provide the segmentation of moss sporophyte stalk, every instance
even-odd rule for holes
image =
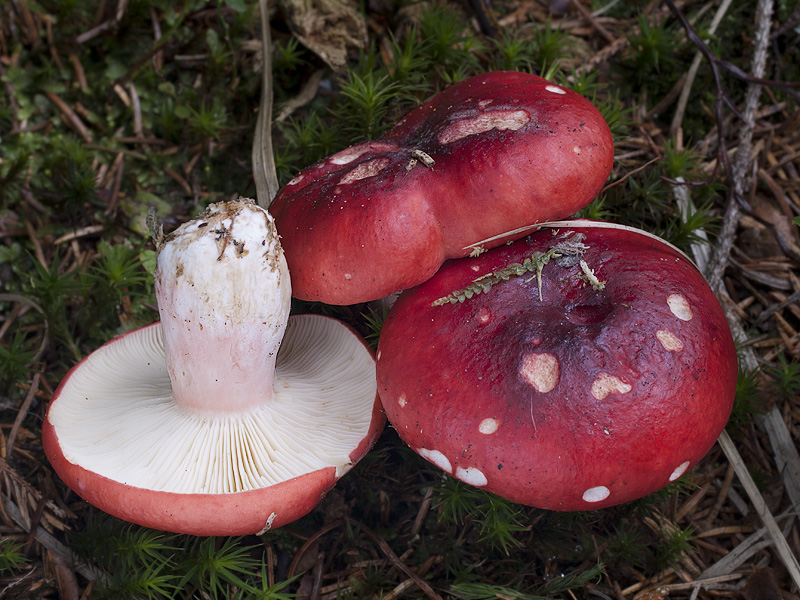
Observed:
[[[599,280],[586,262],[582,257],[589,247],[583,243],[585,235],[580,233],[568,232],[565,239],[552,246],[545,252],[535,251],[521,263],[516,262],[477,278],[468,286],[438,299],[431,306],[440,306],[448,304],[462,303],[477,294],[486,293],[496,284],[514,277],[522,276],[528,273],[535,273],[539,294],[540,302],[542,298],[542,270],[552,259],[559,267],[566,268],[579,264],[584,274],[580,276],[595,289],[600,290],[604,289],[605,282]],[[554,236],[558,233],[554,229]],[[530,281],[533,277],[525,281]]]

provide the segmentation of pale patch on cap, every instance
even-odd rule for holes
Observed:
[[[547,353],[530,353],[524,357],[519,368],[519,373],[523,380],[530,385],[540,393],[546,393],[552,391],[556,386],[558,382],[560,373],[558,359],[554,355]]]
[[[497,420],[493,418],[485,418],[479,425],[479,429],[480,433],[489,435],[494,433],[499,429],[499,424]]]
[[[686,298],[680,294],[672,294],[667,297],[667,302],[672,313],[678,318],[684,321],[690,321],[693,317],[693,312]]]
[[[448,473],[452,473],[452,466],[448,458],[439,451],[437,450],[431,450],[424,448],[419,448],[417,452],[418,454],[441,469]]]
[[[330,163],[338,165],[345,165],[350,163],[371,150],[369,144],[362,144],[345,149],[333,155],[328,159]]]
[[[656,336],[658,340],[665,349],[669,351],[676,352],[683,350],[684,346],[683,342],[673,333],[671,331],[662,329],[656,332]]]
[[[610,491],[607,487],[603,486],[597,486],[587,489],[583,494],[582,499],[587,502],[593,503],[600,502],[606,499],[610,496]]]
[[[386,157],[380,157],[365,162],[358,165],[342,177],[339,184],[347,184],[377,175],[382,170],[389,164],[390,159]]]
[[[398,398],[397,403],[398,401],[398,404],[401,408],[406,406],[407,402],[407,398],[405,394],[401,394]]]
[[[591,388],[591,394],[598,400],[602,400],[612,393],[617,393],[624,394],[631,391],[632,386],[627,384],[617,377],[601,371],[593,382]]]
[[[454,476],[465,483],[478,487],[485,486],[488,482],[486,476],[478,469],[474,467],[463,468],[458,466]]]
[[[690,464],[690,461],[685,461],[677,467],[669,477],[669,481],[672,482],[676,480],[682,476],[687,470]]]
[[[565,90],[557,86],[553,85],[546,85],[545,89],[550,92],[563,95],[567,93]]]
[[[459,140],[469,136],[490,131],[494,129],[503,130],[518,130],[527,124],[531,119],[530,114],[524,110],[500,110],[483,113],[473,118],[464,118],[454,122],[440,132],[437,137],[439,143],[445,145]]]

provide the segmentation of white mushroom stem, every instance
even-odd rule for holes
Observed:
[[[290,307],[291,288],[288,270],[273,219],[267,212],[247,199],[234,202],[213,204],[199,218],[184,224],[168,236],[159,253],[155,276],[155,289],[161,318],[167,366],[175,402],[183,409],[199,413],[215,414],[247,411],[269,402],[272,396],[276,356],[286,328]]]

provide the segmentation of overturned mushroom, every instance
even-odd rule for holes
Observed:
[[[296,297],[335,305],[374,300],[421,283],[434,274],[445,259],[470,255],[470,245],[520,226],[568,216],[591,202],[612,170],[613,144],[608,126],[597,109],[581,95],[533,75],[514,72],[490,72],[454,85],[407,115],[379,140],[354,145],[309,167],[284,186],[270,208],[281,231]],[[514,237],[504,236],[485,244],[486,248],[499,245]]]
[[[159,252],[155,286],[162,321],[118,337],[85,358],[69,372],[53,397],[43,427],[44,448],[58,475],[85,500],[120,518],[158,529],[200,535],[228,535],[254,533],[285,524],[308,513],[322,497],[370,448],[385,424],[376,395],[374,359],[370,350],[352,330],[334,319],[311,315],[289,316],[290,279],[271,215],[248,200],[211,205],[203,215],[172,232]]]
[[[525,239],[479,256],[447,262],[431,280],[402,294],[386,320],[379,343],[377,366],[379,391],[389,420],[410,448],[456,478],[521,503],[553,510],[587,510],[637,499],[678,479],[710,450],[729,417],[736,388],[737,358],[730,332],[717,300],[693,264],[679,251],[654,236],[634,229],[581,220],[546,227]]]

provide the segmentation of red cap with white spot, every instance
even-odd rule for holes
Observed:
[[[737,358],[730,331],[718,301],[697,269],[685,255],[660,239],[639,230],[580,219],[547,226],[527,238],[477,257],[447,262],[432,279],[400,296],[384,324],[377,355],[378,388],[389,420],[406,443],[426,459],[457,478],[520,503],[555,510],[587,510],[637,499],[678,479],[710,449],[730,416],[737,381]]]
[[[597,109],[581,95],[531,74],[491,71],[452,86],[407,115],[379,140],[352,146],[307,168],[282,188],[271,207],[280,229],[296,297],[333,304],[349,304],[374,300],[421,283],[433,275],[445,259],[467,256],[473,250],[468,246],[526,224],[567,217],[590,202],[607,179],[613,163],[613,141],[607,124]],[[484,243],[488,249],[525,234],[519,231]]]

